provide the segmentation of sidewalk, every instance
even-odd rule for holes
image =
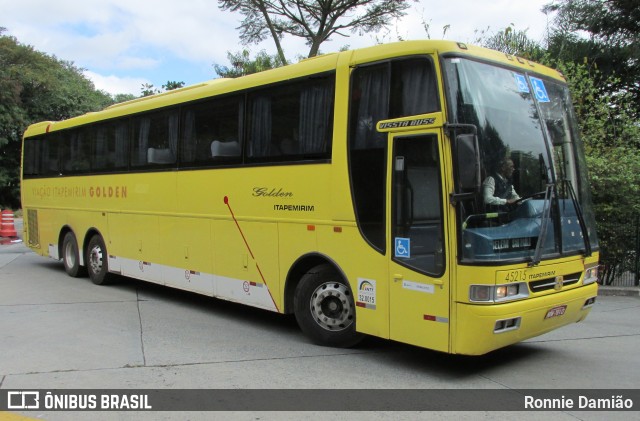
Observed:
[[[603,296],[623,296],[640,297],[640,287],[624,287],[608,286],[604,286],[600,285],[598,291],[598,295]]]

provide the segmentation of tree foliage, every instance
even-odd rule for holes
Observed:
[[[141,97],[144,97],[153,95],[172,90],[178,89],[184,87],[185,83],[182,81],[179,82],[175,81],[168,81],[162,85],[162,89],[156,88],[153,84],[147,83],[143,83],[141,86]]]
[[[267,54],[264,50],[260,51],[252,60],[250,51],[245,49],[235,53],[227,52],[227,58],[231,66],[227,66],[214,64],[214,70],[219,77],[228,78],[234,78],[275,68],[287,64],[281,62],[279,56]]]
[[[180,82],[176,81],[172,81],[170,80],[163,84],[162,87],[165,91],[169,91],[179,89],[185,86],[185,82],[181,81]]]
[[[629,93],[633,102],[636,116],[640,116],[640,9],[637,0],[561,0],[545,6],[545,11],[555,13],[552,32],[548,40],[548,53],[555,58],[575,62],[586,62],[600,70],[594,82],[599,94],[618,93]]]
[[[19,175],[21,144],[21,136],[28,125],[37,121],[66,119],[76,115],[100,109],[114,102],[108,94],[96,90],[92,84],[73,63],[61,60],[34,50],[32,47],[21,44],[13,37],[3,35],[0,28],[0,206],[15,208],[19,207]]]
[[[270,37],[274,42],[281,63],[287,62],[280,40],[285,34],[304,39],[309,47],[308,58],[319,54],[320,45],[334,35],[347,36],[346,32],[359,33],[366,33],[378,30],[389,25],[392,19],[402,17],[409,6],[408,0],[245,0],[218,0],[219,7],[223,10],[241,13],[244,17],[239,28],[241,42],[246,45],[260,42]]]
[[[477,42],[488,48],[503,52],[507,54],[518,56],[534,61],[541,61],[545,55],[546,51],[540,44],[530,39],[527,34],[527,31],[518,30],[512,25],[490,36],[487,31],[480,31],[477,36]]]
[[[581,135],[585,144],[589,171],[591,188],[601,249],[601,261],[605,269],[601,275],[605,282],[611,281],[617,272],[624,270],[633,261],[636,251],[634,232],[630,231],[631,223],[640,217],[640,126],[636,123],[633,97],[628,93],[602,93],[594,81],[603,79],[598,70],[583,63],[557,62],[557,66],[568,78],[580,127]]]
[[[630,222],[640,219],[640,126],[637,121],[640,116],[640,8],[635,0],[562,0],[546,5],[544,11],[556,13],[547,49],[548,61],[560,68],[569,80],[582,134],[587,150],[587,156],[601,248],[601,263],[606,267],[602,275],[605,282],[610,282],[617,272],[626,270],[638,252]]]

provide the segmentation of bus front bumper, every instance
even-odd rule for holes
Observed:
[[[581,321],[585,318],[590,311],[597,295],[597,283],[538,297],[508,303],[488,305],[480,305],[465,303],[456,303],[457,321],[452,346],[452,353],[470,355],[481,355],[493,350],[537,336],[566,325]]]

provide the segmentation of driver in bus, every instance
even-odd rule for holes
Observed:
[[[494,174],[487,177],[482,183],[484,204],[487,205],[499,207],[514,203],[521,198],[516,192],[511,181],[514,170],[514,163],[509,157],[501,160]]]

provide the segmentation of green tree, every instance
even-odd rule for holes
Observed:
[[[566,75],[569,82],[580,127],[581,135],[585,144],[598,231],[601,248],[601,262],[606,270],[600,275],[605,283],[610,282],[618,271],[628,269],[633,262],[636,244],[633,234],[628,228],[630,222],[635,220],[640,214],[640,128],[634,116],[635,111],[633,98],[630,93],[602,93],[596,84],[598,80],[608,80],[600,75],[598,70],[584,63],[562,62],[557,61],[555,66]],[[610,80],[610,84],[615,84],[616,80]]]
[[[594,81],[600,95],[612,93],[629,93],[633,102],[636,116],[640,116],[640,9],[637,0],[560,0],[546,5],[543,11],[556,13],[548,43],[549,53],[555,58],[578,63],[586,61],[591,65],[600,69]]]
[[[153,84],[147,83],[143,83],[141,86],[141,96],[144,97],[153,95],[172,90],[178,89],[184,87],[185,83],[182,81],[179,82],[175,81],[168,81],[161,86],[163,90],[156,88]]]
[[[241,13],[244,17],[239,28],[241,42],[246,45],[260,42],[270,37],[275,43],[279,60],[283,63],[287,61],[280,40],[285,34],[305,39],[309,47],[308,58],[319,54],[320,45],[335,35],[346,36],[345,31],[364,33],[376,31],[390,24],[391,19],[402,17],[409,6],[408,0],[336,0],[330,1],[308,0],[293,0],[289,1],[277,0],[218,0],[219,7],[223,10]]]
[[[275,68],[287,64],[281,62],[278,55],[269,55],[263,50],[256,54],[252,60],[249,50],[245,49],[235,53],[227,52],[227,58],[232,67],[216,64],[214,64],[214,70],[219,77],[230,78],[234,78]]]
[[[145,83],[143,83],[141,87],[141,96],[144,97],[153,95],[157,94],[161,92],[159,89],[155,88],[153,84]]]
[[[179,89],[185,86],[185,82],[181,81],[180,82],[174,81],[167,81],[166,83],[162,85],[162,87],[165,91],[176,90],[174,89]]]
[[[131,94],[115,94],[113,97],[114,103],[120,103],[136,99],[137,98],[135,95]]]
[[[476,43],[480,44],[485,47],[530,60],[535,61],[540,61],[544,58],[546,51],[540,44],[529,38],[526,31],[516,30],[512,25],[492,35],[488,35],[487,31],[479,31]]]
[[[22,45],[13,37],[3,35],[4,30],[0,29],[0,206],[18,208],[20,203],[19,188],[19,171],[22,134],[29,124],[39,121],[64,119],[80,114],[101,109],[113,103],[113,99],[108,94],[96,90],[92,84],[73,63],[61,60],[34,50],[31,46]]]

